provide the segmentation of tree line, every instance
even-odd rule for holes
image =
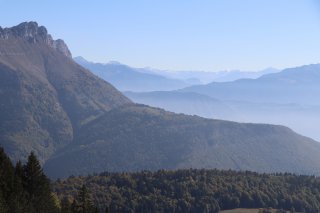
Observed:
[[[156,172],[145,171],[130,173],[109,173],[107,172],[96,175],[72,177],[54,182],[54,190],[61,199],[74,197],[84,184],[92,194],[93,201],[100,209],[107,208],[112,212],[182,212],[195,212],[214,213],[224,210],[239,208],[263,208],[264,212],[268,212],[268,208],[276,209],[280,212],[288,211],[293,212],[304,212],[313,213],[320,212],[320,178],[313,176],[297,175],[285,173],[283,174],[261,174],[252,172],[211,170],[184,169],[171,171],[165,170],[156,171]]]

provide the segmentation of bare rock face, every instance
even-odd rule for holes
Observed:
[[[1,28],[0,26],[0,39],[21,39],[26,40],[31,43],[43,43],[70,58],[72,58],[72,55],[64,41],[60,39],[56,40],[54,40],[50,34],[48,34],[47,30],[44,26],[40,26],[35,22],[24,22],[16,26],[9,28]]]
[[[69,50],[67,46],[63,40],[59,39],[55,40],[53,40],[51,44],[50,42],[51,47],[52,47],[58,51],[66,56],[70,57],[71,59],[72,57],[71,52]]]

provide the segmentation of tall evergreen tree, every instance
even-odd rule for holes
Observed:
[[[24,185],[23,181],[25,176],[24,175],[24,170],[21,162],[19,160],[16,165],[14,173],[13,188],[12,194],[9,201],[10,209],[14,209],[14,212],[17,213],[22,213],[26,212],[27,200],[27,194],[25,190],[24,189]]]
[[[79,192],[78,199],[80,211],[80,213],[89,213],[93,212],[94,208],[94,206],[91,198],[85,185],[83,185]]]
[[[33,152],[31,153],[25,166],[22,166],[21,162],[18,162],[14,168],[9,158],[0,146],[0,213],[58,213],[59,211],[60,202],[57,197],[54,197],[50,187],[50,182],[43,172],[39,162]]]
[[[5,153],[3,148],[0,147],[0,212],[5,212],[9,211],[9,207],[10,208],[8,204],[12,195],[13,187],[14,172],[14,168],[9,158]]]
[[[5,201],[9,198],[11,193],[12,193],[13,186],[14,168],[9,158],[5,153],[3,149],[4,148],[0,148],[0,190]]]
[[[28,194],[28,202],[29,206],[32,206],[32,210],[34,213],[51,212],[58,212],[58,207],[56,206],[51,194],[50,183],[49,179],[45,176],[39,162],[33,152],[28,156],[28,161],[24,168],[25,172],[25,178],[24,182],[26,190]]]

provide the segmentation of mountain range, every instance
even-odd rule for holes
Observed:
[[[280,70],[274,68],[270,68],[272,67],[261,70],[254,71],[234,70],[212,71],[183,71],[185,70],[179,71],[162,70],[154,69],[144,69],[141,71],[146,71],[150,73],[154,73],[160,75],[170,78],[188,81],[189,82],[193,84],[207,84],[213,82],[226,82],[233,81],[246,78],[247,79],[255,79],[267,74],[276,73],[280,71]]]
[[[197,85],[174,91],[170,91],[142,93],[127,92],[126,95],[137,103],[141,103],[163,108],[178,113],[184,113],[192,115],[198,115],[209,118],[216,118],[242,122],[267,123],[285,125],[304,135],[320,140],[319,126],[320,122],[316,118],[320,116],[320,101],[316,98],[320,90],[320,64],[313,64],[287,69],[276,73],[264,75],[257,79],[242,79],[230,82],[214,82],[204,85]],[[188,99],[186,94],[193,94]],[[183,98],[183,102],[179,101]],[[198,100],[201,96],[201,101]],[[175,96],[175,98],[170,97]]]
[[[166,77],[147,71],[147,69],[137,68],[133,68],[129,66],[116,62],[112,62],[104,64],[100,63],[94,63],[88,61],[82,57],[75,57],[74,60],[79,64],[84,67],[88,69],[93,73],[103,79],[111,83],[117,87],[121,91],[132,91],[141,92],[162,90],[165,91],[180,89],[192,85],[188,82],[183,80],[174,79]]]
[[[97,63],[91,62],[80,56],[74,58],[75,61],[82,66],[88,69],[93,73],[103,79],[111,83],[121,91],[142,92],[167,91],[180,89],[194,85],[199,85],[214,82],[226,82],[245,78],[250,79],[254,79],[262,76],[262,75],[279,72],[279,70],[273,68],[269,68],[259,71],[243,71],[237,70],[213,72],[203,71],[171,71],[155,69],[146,67],[147,68],[134,68],[118,62],[112,61],[108,63]]]
[[[24,22],[15,27],[0,29],[0,133],[0,144],[14,161],[23,160],[31,150],[39,157],[47,174],[53,178],[107,171],[128,171],[186,168],[212,168],[248,170],[263,172],[293,172],[301,174],[320,174],[320,144],[312,139],[302,136],[283,126],[263,124],[247,124],[172,113],[161,109],[134,103],[110,84],[96,76],[86,69],[74,62],[66,44],[61,40],[53,40],[45,28],[34,22]]]
[[[320,104],[320,100],[315,98],[315,94],[318,94],[320,90],[319,84],[320,80],[320,64],[314,64],[286,69],[278,73],[264,75],[257,79],[242,79],[231,82],[214,82],[204,85],[197,85],[182,89],[181,91],[194,92],[207,95],[215,98],[227,100],[257,102],[263,103],[267,102],[272,103],[292,103],[303,104],[318,105]]]

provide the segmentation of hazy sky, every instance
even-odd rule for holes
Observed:
[[[320,0],[314,0],[109,0],[92,0],[88,1],[74,0],[39,1],[31,0],[0,0],[1,9],[0,18],[0,26],[5,27],[12,26],[24,21],[37,21],[40,25],[44,25],[55,38],[61,38],[65,40],[74,56],[80,55],[92,61],[105,62],[114,60],[137,67],[149,66],[160,69],[181,70],[205,70],[212,71],[230,69],[255,70],[271,67],[282,68],[320,62]]]

